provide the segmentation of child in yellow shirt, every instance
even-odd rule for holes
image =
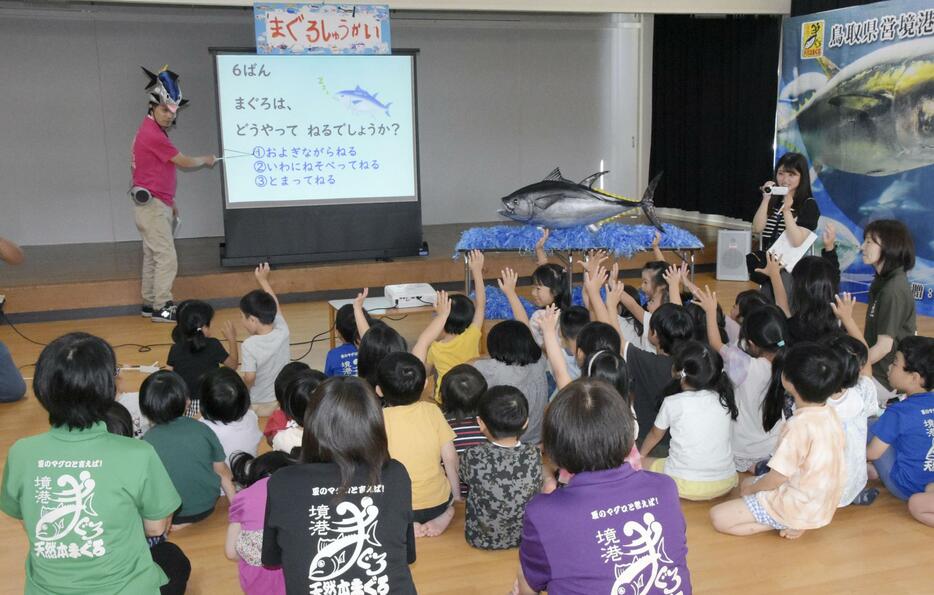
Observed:
[[[445,322],[441,336],[430,345],[425,363],[427,374],[436,373],[434,399],[440,404],[440,388],[443,377],[451,368],[478,358],[483,323],[485,316],[485,289],[482,272],[484,261],[483,253],[478,250],[472,250],[467,258],[476,293],[476,303],[472,302],[469,297],[461,295],[451,295],[451,310]]]

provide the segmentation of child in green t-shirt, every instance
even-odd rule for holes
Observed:
[[[176,372],[159,371],[145,379],[140,388],[140,410],[153,423],[153,427],[143,436],[144,440],[152,445],[162,461],[175,487],[182,499],[182,505],[173,518],[173,530],[208,517],[213,511],[221,488],[230,501],[236,493],[232,480],[231,472],[226,463],[226,455],[215,433],[206,425],[185,416],[189,398],[186,383]]]

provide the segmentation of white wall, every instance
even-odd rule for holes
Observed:
[[[639,112],[640,92],[639,73],[645,50],[639,18],[622,15],[575,15],[441,14],[393,14],[393,45],[417,49],[423,218],[425,224],[495,220],[500,196],[540,178],[558,164],[568,178],[580,179],[598,170],[601,159],[612,172],[603,183],[608,190],[629,194],[640,192],[639,156],[646,160],[648,134]],[[213,72],[208,46],[252,46],[251,10],[125,6],[50,7],[39,11],[0,3],[0,80],[4,81],[5,108],[0,123],[0,234],[26,245],[138,240],[128,197],[130,141],[146,108],[142,65],[154,70],[166,62],[181,75],[181,87],[193,103],[182,111],[172,138],[183,153],[198,154],[218,149]],[[183,238],[223,235],[219,171],[178,173]]]

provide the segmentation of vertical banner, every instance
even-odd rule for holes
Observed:
[[[812,190],[822,212],[821,227],[832,221],[837,231],[838,253],[843,271],[843,287],[865,302],[874,270],[862,262],[859,252],[863,228],[874,219],[898,219],[907,225],[913,237],[917,254],[916,266],[909,274],[919,314],[934,315],[934,156],[934,13],[929,0],[900,0],[836,10],[787,19],[784,24],[781,75],[776,118],[776,159],[787,152],[801,152],[811,162]]]
[[[390,23],[389,5],[254,3],[254,16],[257,54],[391,54]]]

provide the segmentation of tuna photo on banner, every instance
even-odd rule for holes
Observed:
[[[804,153],[812,167],[812,190],[822,212],[821,227],[832,221],[837,229],[838,253],[844,271],[842,289],[853,292],[865,302],[874,270],[862,262],[859,252],[863,228],[874,219],[897,219],[905,223],[913,235],[918,259],[909,275],[919,314],[934,315],[934,148],[934,12],[930,0],[889,1],[787,19],[784,23],[780,80],[776,120],[776,159],[788,151]]]

